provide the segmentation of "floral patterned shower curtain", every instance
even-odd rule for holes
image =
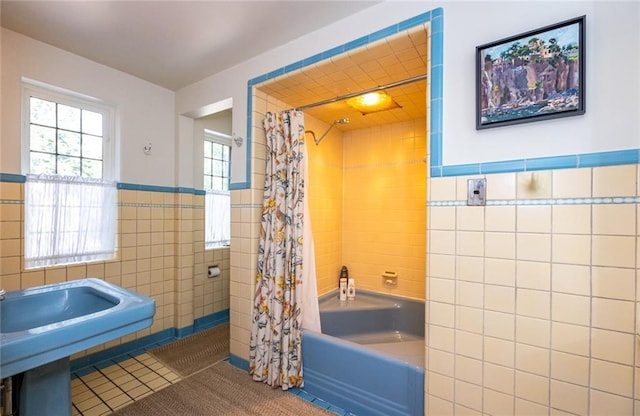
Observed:
[[[302,111],[289,110],[278,114],[267,113],[264,123],[267,145],[266,177],[265,181],[261,233],[259,246],[253,318],[250,346],[249,371],[254,380],[263,382],[273,387],[280,386],[283,390],[302,386],[301,344],[302,340],[302,295],[300,286],[302,282],[304,202],[304,120]]]

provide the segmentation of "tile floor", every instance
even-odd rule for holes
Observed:
[[[72,373],[71,387],[72,391],[72,416],[96,416],[109,415],[114,411],[123,407],[179,381],[180,377],[149,354],[143,351],[138,351],[132,354],[123,356],[78,370]],[[290,389],[289,392],[297,395],[301,398],[341,416],[356,416],[311,395],[300,389]]]
[[[116,410],[179,381],[180,377],[150,355],[145,352],[134,356],[129,355],[88,367],[73,373],[71,385],[72,391],[73,416],[93,416],[108,415]]]

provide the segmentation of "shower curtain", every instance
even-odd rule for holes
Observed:
[[[302,355],[302,328],[320,331],[313,253],[313,247],[309,224],[305,221],[305,180],[304,117],[301,111],[290,110],[276,114],[267,112],[264,124],[267,146],[265,184],[256,280],[256,286],[250,344],[249,371],[253,379],[284,390],[303,386]]]

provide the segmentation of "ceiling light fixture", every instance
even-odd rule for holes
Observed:
[[[402,107],[383,91],[376,91],[347,99],[346,102],[348,105],[362,113],[364,115],[371,113],[388,110],[394,108],[398,108]]]

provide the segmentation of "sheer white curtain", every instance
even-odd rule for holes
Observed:
[[[116,183],[99,179],[43,174],[27,176],[25,187],[25,268],[31,268],[109,259],[114,257],[116,248],[117,194]]]
[[[205,244],[206,248],[211,248],[227,246],[230,244],[230,191],[207,190],[205,197]]]

